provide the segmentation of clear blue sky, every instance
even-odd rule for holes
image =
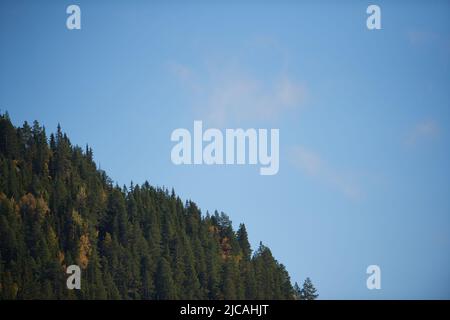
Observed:
[[[312,2],[275,1],[21,1],[0,1],[0,109],[8,110],[16,126],[36,119],[51,132],[60,123],[75,145],[92,145],[96,162],[119,184],[140,183],[146,180],[155,185],[173,187],[183,199],[193,199],[204,211],[217,209],[228,213],[236,226],[242,221],[247,225],[253,248],[262,240],[286,266],[293,280],[300,282],[311,276],[322,298],[388,299],[393,298],[450,298],[450,131],[450,3],[440,1],[374,1]],[[280,172],[274,176],[261,176],[256,166],[174,166],[170,159],[170,133],[177,128],[192,128],[194,120],[203,120],[204,127],[231,128],[280,128]],[[381,6],[382,30],[369,31],[366,27],[366,8],[371,2]],[[81,8],[81,30],[66,29],[66,6],[77,3]],[[372,264],[380,265],[382,290],[366,289],[366,267]]]

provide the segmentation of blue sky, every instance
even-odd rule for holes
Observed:
[[[96,160],[112,179],[122,184],[149,182],[155,185],[173,187],[183,199],[193,199],[204,211],[217,209],[228,213],[236,226],[242,221],[247,225],[253,248],[262,240],[288,269],[293,281],[302,282],[306,276],[311,277],[323,299],[391,299],[450,298],[450,152],[449,148],[450,90],[450,3],[441,1],[426,2],[408,1],[385,2],[351,1],[335,2],[249,1],[2,1],[0,5],[0,109],[8,110],[15,124],[36,119],[52,132],[59,122],[75,144],[92,146]],[[170,133],[177,128],[192,128],[194,120],[202,120],[205,127],[226,128],[280,128],[280,170],[276,176],[260,176],[258,166],[174,166],[170,158]],[[366,27],[366,7],[373,2],[381,7],[382,30],[369,31]],[[81,7],[81,30],[67,30],[65,9],[72,3]],[[381,290],[367,290],[365,269],[373,263],[381,267]]]

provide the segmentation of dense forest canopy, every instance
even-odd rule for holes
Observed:
[[[297,284],[293,286],[286,268],[274,258],[269,248],[261,244],[253,253],[244,223],[235,231],[228,216],[223,213],[203,214],[193,201],[184,202],[172,191],[152,186],[147,182],[122,188],[114,184],[104,171],[98,169],[93,159],[93,151],[87,145],[84,149],[73,145],[60,128],[48,138],[44,128],[36,121],[31,125],[25,122],[22,127],[14,127],[7,113],[0,115],[0,299],[301,299],[316,298],[310,279],[306,288],[300,289]],[[66,286],[66,267],[73,264],[80,266],[82,273],[81,290],[69,290]],[[304,289],[313,291],[311,297]]]

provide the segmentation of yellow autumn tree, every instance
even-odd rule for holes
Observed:
[[[86,269],[88,265],[89,261],[89,257],[90,255],[92,250],[88,235],[87,234],[83,234],[80,238],[79,247],[79,253],[78,260],[79,264],[82,269]]]

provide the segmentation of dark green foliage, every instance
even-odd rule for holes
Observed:
[[[303,284],[302,288],[299,292],[298,290],[298,286],[296,282],[296,291],[300,293],[299,294],[300,300],[313,300],[317,299],[318,296],[317,291],[309,277],[307,277]]]
[[[59,125],[56,133],[47,140],[45,130],[35,121],[31,127],[27,122],[19,129],[12,125],[8,115],[0,115],[0,299],[269,299],[293,299],[295,295],[285,268],[274,259],[269,249],[262,245],[253,256],[245,227],[242,223],[236,233],[229,218],[225,213],[203,216],[195,203],[189,201],[184,204],[173,191],[153,187],[148,183],[122,188],[113,185],[110,179],[94,164],[92,149],[73,146]],[[81,290],[67,290],[65,269],[72,264],[80,265],[82,272]]]

